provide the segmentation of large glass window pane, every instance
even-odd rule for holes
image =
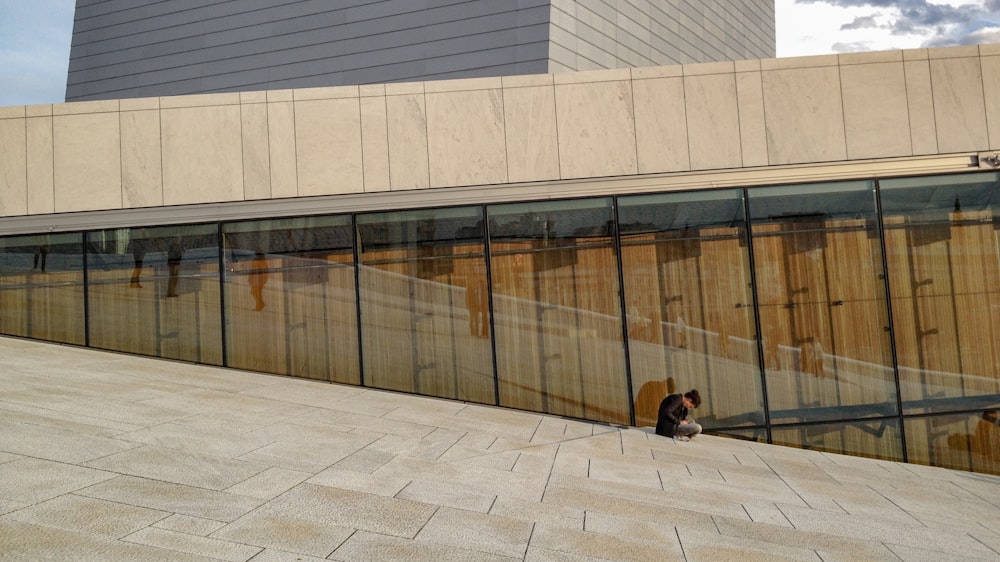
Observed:
[[[633,392],[637,425],[655,425],[659,403],[666,394],[698,388],[704,401],[695,414],[706,428],[764,424],[763,399],[752,300],[744,207],[741,189],[624,197],[619,199],[619,222]]]
[[[898,407],[888,330],[889,326],[873,182],[861,181],[751,189],[748,194],[770,420],[774,423],[862,418],[897,414]]]
[[[86,233],[89,293],[90,343],[95,347],[132,353],[211,364],[222,364],[219,285],[219,246],[216,225],[190,225],[184,226],[110,229]]]
[[[482,207],[464,207],[365,214],[357,217],[361,260],[360,283],[365,384],[376,387],[495,405],[495,386],[491,343]]]
[[[880,181],[895,340],[904,413],[922,413],[995,408],[1000,406],[1000,211],[1000,173]]]
[[[0,333],[17,336],[82,345],[85,343],[83,256],[81,233],[54,233],[0,238]]]
[[[953,415],[917,417],[905,419],[906,441],[909,462],[991,474],[1000,474],[1000,411],[992,409],[983,411]]]
[[[232,367],[351,384],[360,384],[353,237],[350,216],[320,216],[230,223],[223,225],[225,256],[225,297],[227,364]]]
[[[772,444],[817,450],[847,455],[868,457],[902,462],[902,444],[899,428],[899,418],[897,418],[786,427],[772,427]]]
[[[630,420],[622,331],[617,260],[612,237],[612,203],[608,198],[489,206],[493,300],[501,405],[516,408],[627,424]]]

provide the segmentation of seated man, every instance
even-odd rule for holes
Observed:
[[[693,389],[683,394],[672,394],[663,399],[659,407],[656,434],[684,441],[688,440],[702,431],[701,425],[687,419],[689,410],[696,408],[700,405],[701,399],[697,390]]]

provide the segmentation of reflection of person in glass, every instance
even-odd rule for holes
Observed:
[[[140,238],[130,238],[128,245],[128,249],[132,253],[134,261],[134,266],[130,282],[131,288],[141,288],[140,277],[144,258],[146,251],[145,240]]]
[[[481,278],[475,278],[469,284],[466,290],[466,300],[469,316],[470,335],[474,337],[485,339],[489,337],[488,314],[488,299],[487,288],[485,280]]]
[[[168,249],[167,258],[169,276],[168,281],[168,286],[167,297],[178,297],[177,288],[179,277],[180,266],[184,250],[179,235],[171,243]]]
[[[50,247],[48,237],[46,236],[42,243],[36,247],[33,259],[33,270],[39,270],[42,272],[46,272],[46,262]]]
[[[988,458],[1000,460],[1000,413],[996,410],[990,410],[983,413],[972,434],[953,434],[948,437],[948,443],[951,448],[957,450],[967,450],[975,454],[982,455]]]
[[[252,296],[255,302],[255,311],[261,311],[266,305],[263,299],[263,289],[267,282],[268,278],[268,265],[263,253],[256,252],[251,265],[251,269],[249,275],[249,283]]]
[[[656,434],[682,441],[687,441],[691,438],[701,433],[703,427],[692,419],[688,419],[689,411],[698,407],[701,402],[700,394],[695,388],[683,394],[673,394],[664,398],[659,407]]]

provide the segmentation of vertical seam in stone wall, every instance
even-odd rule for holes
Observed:
[[[244,103],[240,98],[239,103],[241,150],[240,154],[241,160],[242,192],[242,200],[247,201],[247,175],[245,154],[247,149],[247,144],[243,121],[244,115],[243,111]]]
[[[292,138],[293,158],[295,163],[294,168],[296,173],[295,180],[295,196],[297,197],[301,196],[300,193],[299,183],[300,179],[299,162],[299,155],[297,149],[297,109],[298,101],[295,95],[295,90],[292,90],[292,98],[291,102],[292,116],[292,129],[293,133]]]
[[[931,116],[934,126],[934,152],[940,155],[940,133],[937,120],[936,105],[936,98],[934,90],[934,81],[930,57],[925,62],[927,70],[928,82],[930,90]]]
[[[31,214],[30,203],[30,194],[29,171],[30,165],[28,151],[28,119],[26,113],[21,120],[23,125],[24,153],[24,196],[25,210],[24,215],[26,216]]]
[[[841,122],[844,135],[845,161],[846,160],[850,161],[851,157],[848,140],[848,129],[846,121],[846,106],[844,97],[843,80],[841,72],[842,67],[839,55],[838,56],[838,61],[836,66],[838,82],[838,90],[841,102]]]
[[[562,167],[561,156],[562,149],[561,145],[561,141],[559,133],[559,120],[557,86],[554,80],[554,76],[550,74],[551,83],[550,86],[552,90],[553,100],[554,125],[555,129],[556,145],[556,153],[558,173],[558,179],[564,179],[564,175]]]
[[[684,110],[685,126],[685,138],[687,162],[686,168],[689,172],[692,168],[691,147],[691,130],[688,116],[687,93],[687,76],[682,67],[681,75],[682,93],[682,102]]]
[[[122,209],[126,208],[125,199],[126,184],[124,166],[124,143],[123,141],[124,131],[120,101],[117,102],[118,106],[117,114],[119,122],[119,135],[118,139],[119,143],[119,163],[120,185],[119,192],[120,202],[119,204]]]
[[[268,190],[266,199],[273,199],[273,165],[271,149],[270,110],[270,104],[267,99],[266,93],[263,104],[265,121],[265,145],[267,156],[267,161],[268,165],[267,172]]]
[[[389,128],[388,105],[387,101],[388,97],[383,85],[382,93],[381,97],[383,101],[383,107],[385,118],[386,152],[385,154],[387,166],[386,170],[387,176],[387,185],[388,191],[392,191],[392,179],[391,170],[392,166],[391,161],[390,138]]]
[[[160,195],[159,206],[163,206],[166,204],[165,197],[165,188],[164,151],[163,124],[164,118],[161,98],[157,96],[157,107],[159,146],[160,186]]]
[[[55,167],[56,154],[54,124],[55,115],[50,104],[50,114],[48,118],[49,122],[50,146],[51,185],[50,188],[52,199],[52,204],[50,210],[47,212],[55,212],[56,202],[56,195],[55,191],[56,179],[56,165]]]
[[[740,167],[745,167],[744,149],[742,131],[740,92],[738,74],[734,68],[732,75],[734,89],[737,118],[737,138],[739,142],[740,149],[739,153],[740,159]]]
[[[357,105],[359,121],[359,136],[362,179],[361,192],[364,193],[367,191],[366,187],[367,183],[365,161],[364,127],[364,121],[361,103],[362,97],[359,89],[357,100],[358,104]]]
[[[911,157],[915,154],[914,137],[914,129],[913,122],[910,110],[910,104],[909,85],[907,73],[907,62],[903,56],[902,59],[902,67],[904,91],[907,121],[909,128],[909,137],[910,149],[909,153]]]
[[[772,165],[770,157],[771,155],[769,143],[767,111],[766,98],[766,91],[763,84],[763,78],[765,70],[761,69],[758,73],[760,81],[761,93],[761,104],[764,134],[764,142],[766,165],[768,166]]]
[[[982,149],[987,150],[993,146],[990,136],[990,128],[988,104],[988,99],[986,92],[986,74],[983,65],[982,46],[980,46],[976,49],[980,52],[977,57],[979,62],[978,64],[980,81],[980,86],[982,93],[984,103],[983,110],[983,122],[985,127],[986,137],[986,146]]]
[[[423,101],[423,106],[425,130],[425,150],[426,156],[428,188],[434,187],[431,180],[431,167],[430,146],[429,123],[430,116],[428,108],[428,103],[426,90],[425,86],[426,82],[421,82],[421,86],[422,92],[419,98]]]
[[[505,177],[505,183],[510,183],[510,156],[506,122],[505,94],[506,90],[501,77],[500,95],[501,109],[501,124],[503,127],[503,133],[505,153],[505,168],[506,172]]]
[[[630,67],[629,72],[629,79],[628,83],[630,91],[630,99],[632,107],[633,131],[633,137],[636,162],[636,174],[641,174],[642,172],[640,160],[640,153],[638,143],[638,129],[637,108],[635,100],[634,91],[635,80],[633,74],[634,70]]]

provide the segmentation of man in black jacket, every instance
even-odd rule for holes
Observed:
[[[688,440],[702,431],[701,425],[687,419],[689,410],[696,408],[700,405],[701,399],[697,390],[693,389],[683,394],[672,394],[663,399],[659,407],[656,434],[684,441]]]

